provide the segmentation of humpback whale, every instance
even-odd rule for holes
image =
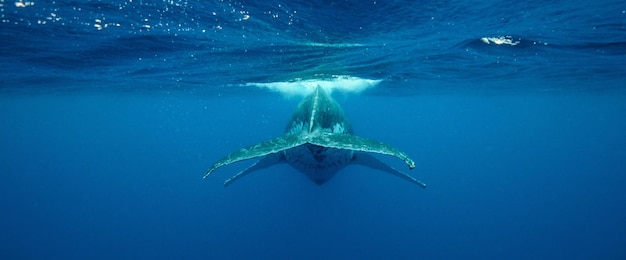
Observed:
[[[263,157],[251,166],[226,180],[223,186],[227,186],[237,180],[251,172],[281,163],[287,163],[303,173],[314,182],[320,185],[332,178],[337,172],[349,164],[357,164],[392,174],[425,188],[425,184],[409,175],[393,168],[374,157],[371,153],[385,154],[396,157],[405,162],[411,170],[415,167],[415,163],[407,154],[391,146],[381,142],[353,135],[353,130],[340,105],[323,89],[319,86],[300,102],[286,128],[286,135],[244,148],[228,155],[211,166],[203,177],[206,178],[218,168],[237,162],[258,157]]]

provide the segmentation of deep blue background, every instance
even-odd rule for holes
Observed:
[[[25,7],[2,1],[0,32],[0,229],[0,259],[347,259],[626,259],[626,98],[624,94],[626,5],[620,1],[583,2],[507,1],[381,1],[377,4],[336,1],[268,1],[261,4],[231,1],[78,1],[39,2]],[[418,165],[410,174],[430,185],[425,190],[396,177],[351,165],[320,187],[289,166],[281,165],[251,174],[225,189],[222,182],[252,161],[224,167],[202,181],[203,172],[219,158],[242,147],[281,135],[299,99],[247,86],[243,83],[286,81],[298,78],[327,78],[333,74],[383,80],[377,87],[358,94],[334,93],[334,97],[343,106],[358,135],[390,143],[408,153]],[[511,35],[521,43],[516,46],[484,44],[479,38]],[[406,167],[393,157],[378,157],[401,170]],[[113,24],[100,30],[93,24]]]

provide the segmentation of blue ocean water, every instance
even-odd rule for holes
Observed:
[[[0,259],[626,259],[626,63],[626,3],[619,1],[196,1],[171,0],[77,1],[0,0]],[[320,187],[288,165],[278,165],[247,176],[225,188],[222,182],[254,162],[243,162],[221,168],[203,181],[206,168],[230,152],[280,135],[302,95],[318,84],[331,90],[351,121],[357,135],[395,145],[416,161],[416,168],[410,172],[398,159],[377,155],[381,160],[427,183],[427,190],[399,178],[356,165],[349,166]]]

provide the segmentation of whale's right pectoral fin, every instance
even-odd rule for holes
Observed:
[[[240,150],[232,153],[217,162],[209,168],[203,178],[207,177],[216,169],[223,166],[237,162],[277,153],[306,143],[299,135],[288,135],[266,141]],[[239,174],[244,174],[249,170],[245,170]],[[258,163],[249,168],[252,170]]]
[[[411,169],[415,168],[415,164],[413,160],[409,158],[407,154],[394,147],[384,143],[377,141],[357,136],[349,135],[325,134],[321,134],[319,135],[310,137],[308,142],[315,145],[340,149],[346,149],[361,152],[366,152],[382,154],[393,156],[398,158],[405,162],[408,166]]]
[[[365,166],[374,169],[390,173],[397,176],[401,178],[409,181],[422,187],[422,188],[426,188],[426,184],[420,181],[407,174],[396,169],[388,165],[371,155],[366,153],[358,152],[360,153],[355,153],[353,159],[351,163]]]

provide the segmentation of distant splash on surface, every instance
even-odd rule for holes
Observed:
[[[497,37],[484,37],[480,38],[481,41],[486,44],[490,44],[492,43],[498,45],[509,45],[514,46],[519,44],[520,43],[520,39],[515,39],[514,40],[512,36],[501,36]]]
[[[305,96],[313,92],[316,87],[319,86],[329,93],[336,91],[340,91],[346,93],[359,93],[363,91],[374,87],[379,84],[382,80],[368,79],[344,75],[338,75],[330,78],[318,79],[297,79],[292,81],[280,82],[258,83],[247,83],[242,86],[253,86],[268,89],[272,91],[278,92],[287,97],[298,96]]]

